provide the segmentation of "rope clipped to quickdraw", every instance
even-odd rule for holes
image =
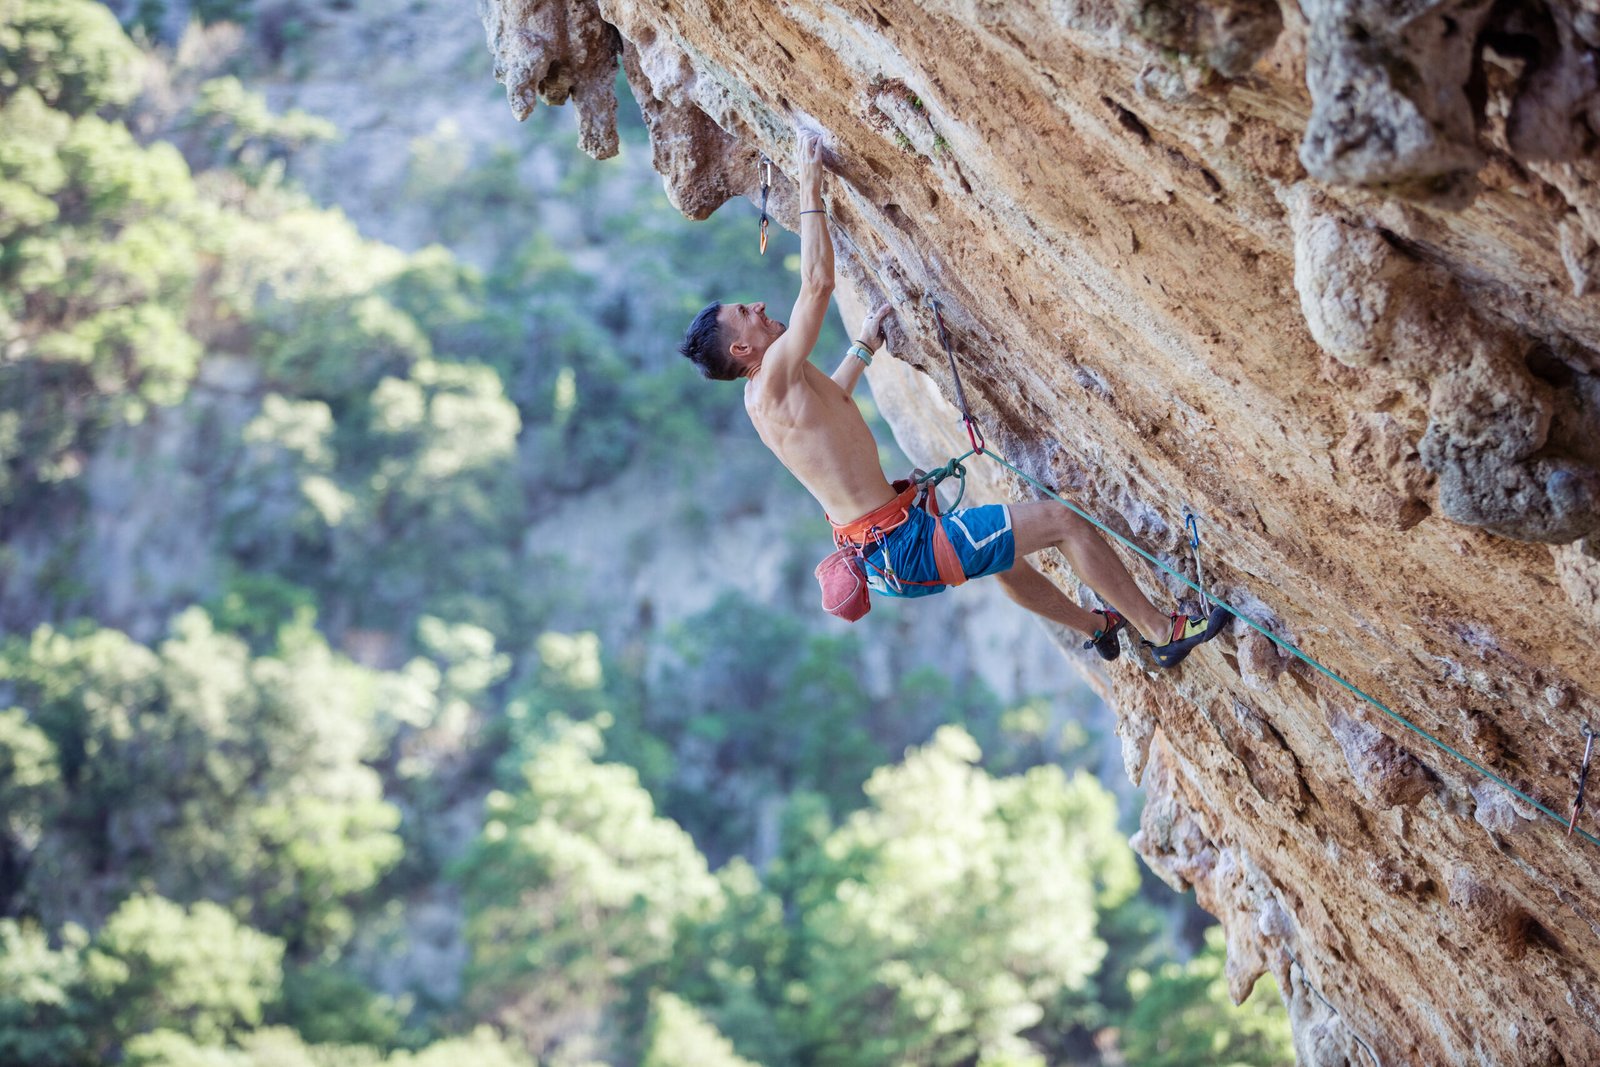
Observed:
[[[926,486],[928,492],[934,492],[942,481],[953,476],[958,478],[959,487],[955,501],[948,506],[947,510],[954,511],[960,504],[965,495],[967,470],[961,461],[976,453],[969,452],[962,456],[952,459],[945,465],[923,474],[915,479],[917,483]]]
[[[1582,732],[1586,739],[1583,757],[1578,779],[1576,798],[1568,821],[1567,836],[1571,836],[1576,825],[1583,801],[1594,741],[1596,733],[1587,722],[1582,725]]]
[[[951,370],[958,404],[974,453],[981,456],[985,453],[985,442],[982,432],[971,414],[961,381],[949,334],[942,315],[942,305],[938,299],[930,296],[928,301],[933,311],[939,339],[947,356]]]
[[[768,206],[774,166],[771,160],[762,154],[758,166],[758,172],[760,176],[761,206],[759,229],[759,241],[760,253],[764,255],[768,246],[770,217],[768,213]]]
[[[1186,509],[1185,516],[1185,526],[1194,558],[1196,570],[1196,582],[1200,595],[1202,614],[1210,615],[1210,602],[1205,590],[1206,584],[1204,580],[1199,548],[1200,538],[1198,527],[1198,520],[1192,511]]]

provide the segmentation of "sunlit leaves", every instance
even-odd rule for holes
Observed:
[[[336,942],[349,934],[348,898],[368,888],[399,857],[398,813],[383,800],[380,779],[360,761],[374,753],[374,684],[369,673],[333,656],[318,637],[303,637],[274,657],[253,657],[244,642],[217,631],[197,608],[178,617],[171,636],[153,651],[114,631],[88,628],[70,632],[41,627],[29,638],[0,645],[0,682],[9,682],[49,750],[28,732],[16,731],[12,747],[34,764],[43,751],[54,754],[54,771],[67,787],[60,810],[28,854],[33,871],[22,892],[42,912],[95,910],[99,893],[114,893],[136,879],[147,879],[171,895],[206,892],[248,900],[260,919],[298,942]],[[114,880],[89,875],[106,867],[118,873]]]
[[[113,1026],[121,1034],[163,1028],[180,1030],[208,1043],[260,1024],[265,1000],[274,994],[281,980],[283,943],[240,924],[221,907],[204,900],[187,909],[158,897],[133,896],[121,905],[98,934],[86,963],[97,997],[113,1006]]]
[[[758,1067],[735,1053],[730,1042],[690,1004],[669,993],[657,993],[651,996],[651,1008],[645,1036],[645,1048],[639,1067]]]
[[[46,933],[35,924],[0,918],[0,1062],[26,1064],[35,1067],[85,1067],[96,1061],[90,1031],[96,1010],[84,994],[85,977],[81,953],[88,939],[82,928],[69,923],[60,930],[61,947],[53,948]]]
[[[1135,1005],[1120,1031],[1119,1044],[1129,1063],[1145,1067],[1183,1067],[1197,1063],[1211,1063],[1233,1067],[1289,1067],[1296,1062],[1288,1019],[1272,977],[1263,975],[1246,1001],[1236,1008],[1231,1003],[1225,971],[1225,944],[1220,926],[1208,929],[1204,948],[1185,963],[1168,962],[1153,971],[1135,970],[1129,979]]]
[[[669,952],[678,920],[707,908],[717,888],[694,844],[679,827],[659,817],[631,767],[596,762],[600,735],[591,725],[562,726],[530,756],[517,791],[490,794],[483,833],[462,869],[469,913],[467,933],[474,954],[469,973],[469,1002],[521,1035],[536,1052],[580,1020],[600,1012],[620,994],[619,980],[632,968],[663,958]]]
[[[1083,987],[1099,965],[1106,947],[1095,933],[1095,893],[1114,879],[1124,894],[1131,888],[1131,857],[1112,859],[1096,839],[1116,840],[1112,807],[1098,786],[1084,777],[1070,783],[1052,767],[1005,779],[993,779],[975,765],[980,754],[968,734],[949,726],[899,766],[878,770],[866,787],[874,805],[854,815],[824,845],[844,876],[805,918],[812,937],[805,1028],[831,1061],[842,1064],[910,1061],[948,1065],[1028,1053],[1020,1034],[1043,1018],[1046,1005],[1063,992]]]
[[[0,102],[25,86],[38,91],[51,106],[73,115],[128,102],[137,90],[137,68],[140,56],[106,6],[86,0],[0,0],[0,54],[6,58],[0,65]]]

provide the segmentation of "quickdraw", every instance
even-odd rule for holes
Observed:
[[[773,175],[773,162],[763,154],[757,167],[760,176],[761,206],[759,229],[759,241],[760,253],[764,255],[768,246],[770,217],[768,211],[769,198]]]
[[[1567,837],[1571,836],[1576,825],[1583,801],[1594,741],[1597,731],[1593,730],[1587,722],[1582,725],[1582,731],[1586,739],[1583,758],[1578,779],[1576,799],[1568,822]]]
[[[1194,558],[1196,570],[1196,587],[1199,591],[1202,613],[1209,615],[1211,608],[1204,581],[1199,548],[1200,540],[1198,528],[1198,520],[1192,511],[1186,510],[1185,515],[1185,527]]]
[[[942,315],[942,306],[938,299],[930,296],[928,300],[934,315],[938,336],[949,361],[957,399],[963,422],[972,445],[973,454],[982,456],[985,451],[985,440],[981,430],[971,414],[961,381],[949,334]]]

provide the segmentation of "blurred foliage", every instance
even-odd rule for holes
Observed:
[[[1185,963],[1168,962],[1153,971],[1137,970],[1129,977],[1134,1003],[1121,1030],[1120,1045],[1132,1067],[1182,1067],[1203,1062],[1221,1067],[1291,1067],[1296,1061],[1289,1024],[1273,977],[1262,976],[1242,1005],[1233,1007],[1225,972],[1226,952],[1221,927],[1213,926],[1207,931],[1204,949]]]
[[[655,993],[651,999],[651,1010],[644,1039],[644,1050],[639,1067],[756,1067],[750,1062],[737,1055],[729,1041],[722,1035],[690,1004],[670,993]]]
[[[239,924],[225,909],[204,900],[187,909],[159,897],[133,896],[124,901],[92,939],[76,926],[63,927],[60,948],[52,949],[38,927],[0,918],[0,1052],[35,1067],[97,1063],[115,1054],[129,1038],[149,1030],[176,1028],[207,1044],[249,1031],[261,1022],[264,1003],[274,995],[281,976],[282,942]]]
[[[69,923],[58,930],[59,949],[52,947],[51,938],[38,925],[0,918],[0,1062],[28,1064],[32,1067],[75,1067],[95,1062],[94,1031],[99,1024],[98,1008],[89,996],[82,954],[89,938],[81,927]]]
[[[0,681],[27,712],[34,734],[12,732],[1,743],[32,758],[20,818],[51,832],[18,832],[13,818],[5,848],[17,874],[5,887],[9,907],[51,918],[96,911],[135,885],[152,885],[180,899],[204,893],[238,902],[242,909],[295,945],[334,944],[349,934],[348,900],[369,888],[398,857],[397,812],[384,800],[378,775],[365,762],[380,741],[374,729],[374,681],[366,671],[332,655],[316,632],[303,629],[279,656],[254,658],[241,640],[216,631],[203,611],[194,608],[175,619],[171,637],[152,650],[117,632],[83,625],[64,632],[48,626],[0,645]]]
[[[592,1028],[619,994],[618,978],[630,967],[666,959],[676,922],[706,909],[716,886],[691,838],[675,824],[659,817],[631,767],[595,762],[602,742],[594,725],[551,723],[551,735],[523,768],[523,784],[515,791],[490,793],[483,832],[460,868],[468,908],[467,937],[473,957],[468,973],[468,1004],[518,1035],[536,1055]]]
[[[834,811],[849,811],[861,803],[861,784],[893,749],[869,733],[866,712],[871,702],[860,683],[862,656],[857,639],[812,634],[794,617],[774,613],[744,597],[728,593],[705,612],[671,629],[670,656],[649,694],[648,733],[679,754],[673,777],[663,788],[663,808],[694,833],[708,853],[722,859],[739,851],[753,836],[763,811],[792,791],[806,790],[826,797]]]
[[[0,12],[0,104],[8,103],[21,87],[32,87],[49,107],[71,116],[81,116],[103,108],[127,104],[138,91],[137,71],[141,56],[107,6],[82,0],[2,0]]]
[[[1051,1029],[1044,1012],[1064,994],[1083,991],[1104,957],[1105,945],[1095,934],[1096,909],[1124,901],[1138,885],[1132,856],[1115,828],[1115,807],[1109,794],[1085,775],[1068,781],[1058,769],[1044,766],[1012,778],[994,779],[977,766],[981,754],[968,734],[946,726],[900,766],[878,770],[866,786],[873,806],[851,817],[822,847],[839,866],[822,877],[832,892],[807,892],[802,950],[811,979],[799,1021],[817,1058],[839,1064],[1044,1062],[1022,1033],[1035,1026]]]
[[[706,528],[772,489],[760,465],[704,465],[755,445],[735,387],[706,383],[673,351],[680,328],[710,299],[774,299],[794,288],[793,236],[758,258],[748,204],[691,231],[665,206],[655,176],[568,158],[531,197],[536,152],[477,151],[448,123],[412,145],[406,182],[425,238],[411,253],[367,238],[339,211],[318,206],[286,178],[301,152],[339,136],[325,118],[270,108],[237,69],[159,81],[174,98],[140,111],[141,87],[164,56],[139,49],[92,0],[0,0],[0,571],[9,636],[0,641],[0,1063],[150,1067],[527,1067],[834,1064],[1019,1065],[1090,1058],[1096,1034],[1118,1033],[1129,1063],[1283,1062],[1285,1018],[1257,993],[1241,1012],[1226,1008],[1217,945],[1178,964],[1099,786],[1065,771],[1044,709],[1004,706],[979,683],[916,670],[884,697],[866,691],[862,643],[735,595],[668,626],[642,619],[619,646],[560,626],[610,609],[572,602],[561,558],[527,533],[549,510],[641,481],[666,520]],[[98,574],[108,482],[151,513],[169,482],[190,486],[166,551],[192,581],[181,590],[140,569],[116,592]],[[240,20],[275,64],[312,32],[320,11],[300,0],[207,0],[190,8],[199,21]],[[149,32],[169,23],[160,0],[128,11]],[[540,139],[571,138],[541,111],[529,125]],[[831,320],[818,351],[839,352],[845,336]],[[643,152],[641,124],[623,126],[626,152]]]
[[[86,956],[87,972],[97,998],[108,1006],[102,1021],[117,1035],[128,1035],[146,1029],[168,1029],[186,1032],[201,1042],[213,1043],[261,1024],[263,1005],[281,981],[282,942],[240,925],[227,911],[208,901],[199,901],[190,910],[158,897],[129,897],[107,920]]]
[[[332,122],[295,109],[280,115],[272,112],[262,96],[247,89],[237,77],[230,76],[209,80],[199,87],[196,102],[174,135],[181,144],[193,138],[185,153],[198,168],[228,167],[256,186],[281,177],[283,165],[296,152],[314,144],[335,139],[339,132]]]

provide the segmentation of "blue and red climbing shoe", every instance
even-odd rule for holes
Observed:
[[[1168,643],[1158,645],[1153,644],[1147,640],[1143,642],[1159,666],[1169,668],[1177,666],[1196,647],[1218,636],[1226,626],[1231,614],[1226,608],[1214,606],[1207,617],[1187,617],[1176,614],[1171,615],[1173,626]]]
[[[1083,643],[1083,649],[1094,648],[1103,660],[1110,661],[1118,658],[1121,648],[1119,635],[1126,625],[1126,620],[1113,609],[1094,609],[1095,614],[1102,616],[1104,622],[1091,638]]]

